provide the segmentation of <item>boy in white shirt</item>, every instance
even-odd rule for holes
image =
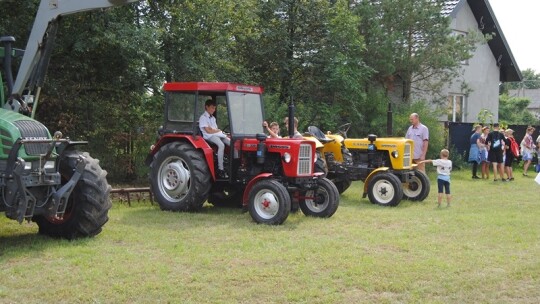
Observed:
[[[205,112],[200,116],[199,121],[199,126],[202,132],[204,139],[217,145],[218,149],[218,169],[217,174],[219,178],[223,179],[227,179],[229,178],[227,173],[224,169],[224,151],[225,145],[230,146],[230,139],[218,128],[214,114],[216,110],[216,102],[211,99],[205,101]]]
[[[442,149],[440,153],[440,159],[430,160],[426,160],[420,161],[423,163],[428,162],[432,162],[435,167],[436,165],[438,175],[437,179],[438,185],[438,207],[440,207],[442,201],[443,193],[443,187],[446,194],[447,207],[449,207],[451,202],[450,185],[450,175],[452,168],[452,161],[448,159],[449,155],[449,151],[446,149]]]

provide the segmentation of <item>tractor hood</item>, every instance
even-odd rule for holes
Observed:
[[[19,139],[50,139],[51,137],[49,131],[43,124],[24,115],[11,111],[3,109],[0,109],[0,159],[6,159],[15,143]],[[19,157],[25,159],[38,156],[47,152],[47,144],[37,143],[25,144],[23,149],[22,147],[19,152]]]

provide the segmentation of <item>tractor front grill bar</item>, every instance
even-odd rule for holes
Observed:
[[[39,140],[44,139],[48,139],[49,137],[47,129],[40,123],[36,121],[28,120],[20,120],[13,123],[20,131],[22,139],[37,139]],[[37,142],[32,142],[24,145],[25,150],[28,155],[39,155],[44,154],[48,151],[49,145],[45,143]]]
[[[403,165],[404,167],[408,167],[411,166],[411,145],[409,144],[405,144],[404,150],[403,161]]]
[[[313,162],[312,155],[313,155],[312,150],[312,146],[309,144],[301,144],[300,146],[298,164],[298,169],[297,171],[298,175],[311,175],[312,173]]]

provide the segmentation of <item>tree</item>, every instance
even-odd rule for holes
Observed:
[[[154,39],[158,44],[157,50],[164,63],[165,81],[231,81],[244,82],[250,79],[243,63],[236,52],[238,43],[251,35],[254,25],[254,1],[191,0],[187,1],[166,0],[150,1],[143,8],[144,12],[142,17],[145,25],[153,28],[155,34]]]
[[[355,9],[356,13],[363,18],[360,27],[366,41],[366,47],[364,55],[366,63],[376,71],[373,83],[386,90],[392,90],[395,83],[401,84],[403,88],[401,99],[405,102],[411,102],[411,91],[421,89],[432,95],[438,93],[442,87],[457,76],[462,61],[471,57],[471,51],[475,49],[475,44],[480,38],[471,32],[467,36],[453,35],[449,27],[450,19],[441,13],[445,0],[366,0],[357,2]]]
[[[254,74],[267,89],[267,97],[283,105],[274,107],[281,115],[285,113],[286,105],[293,99],[302,116],[300,120],[300,129],[310,124],[316,124],[323,128],[334,128],[337,122],[348,116],[354,116],[355,111],[350,111],[350,107],[354,105],[356,109],[362,108],[362,104],[366,102],[363,90],[371,69],[365,65],[361,55],[364,47],[364,42],[358,30],[359,18],[352,13],[347,1],[270,0],[260,3],[258,10],[258,35],[243,48],[246,60],[253,68]]]
[[[527,69],[523,71],[522,72],[523,80],[520,82],[514,82],[504,83],[503,88],[503,92],[507,93],[509,91],[507,90],[526,89],[540,89],[540,73],[538,74],[532,69]]]
[[[506,94],[502,94],[499,99],[499,121],[508,124],[535,125],[540,123],[534,116],[527,108],[530,103],[531,102],[529,98],[517,97],[510,97]]]

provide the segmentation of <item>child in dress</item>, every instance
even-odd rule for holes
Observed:
[[[438,175],[437,179],[438,187],[438,207],[440,207],[442,202],[443,192],[443,187],[446,194],[447,207],[450,207],[451,202],[450,183],[450,175],[452,168],[452,161],[448,159],[449,155],[449,151],[446,149],[442,149],[440,153],[440,159],[430,160],[424,160],[421,162],[432,162],[435,167],[436,165]]]
[[[487,159],[488,154],[486,138],[490,131],[490,128],[486,126],[485,125],[482,129],[482,134],[479,140],[479,154],[481,166],[482,175],[482,179],[489,179],[489,163]]]

